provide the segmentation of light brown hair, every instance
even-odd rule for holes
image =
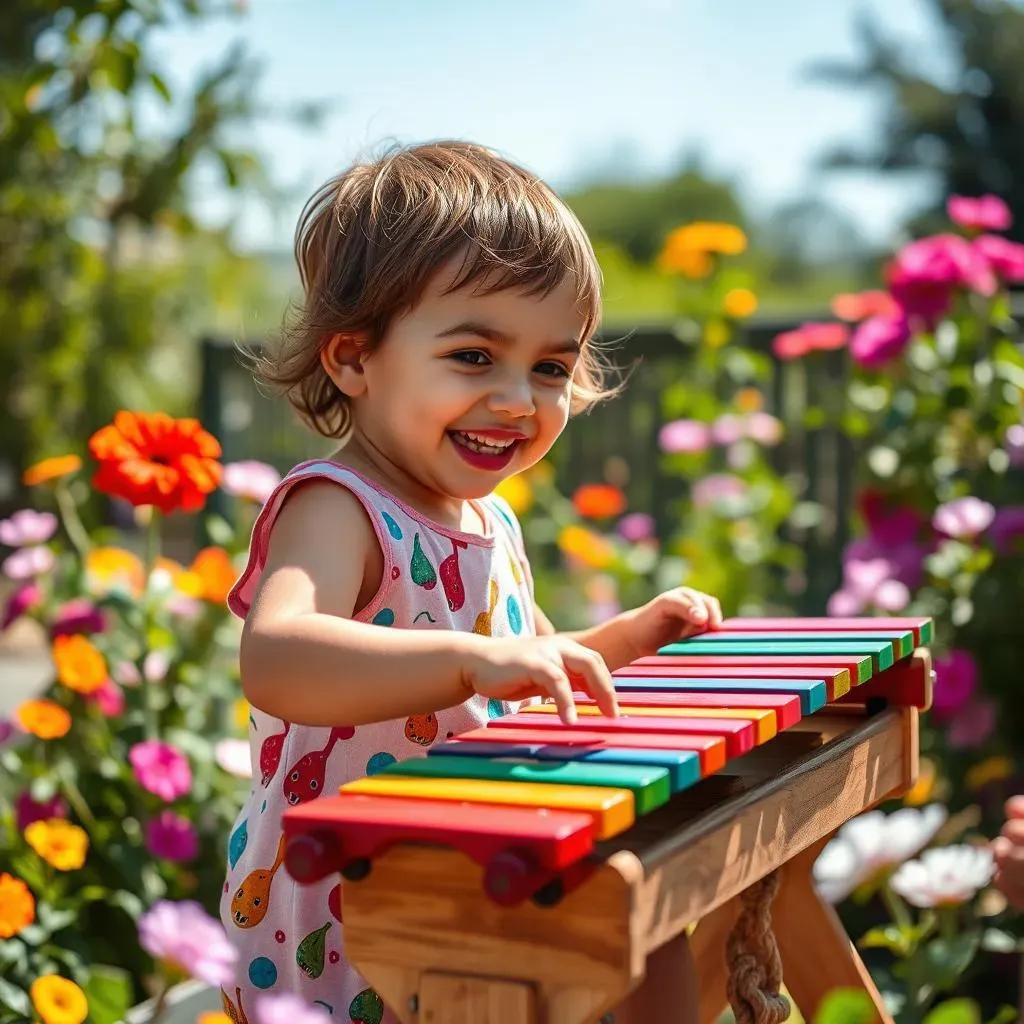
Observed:
[[[606,369],[593,338],[601,314],[600,271],[591,244],[577,218],[546,184],[529,172],[476,144],[449,141],[395,148],[375,161],[357,164],[324,184],[307,202],[296,230],[295,253],[304,294],[275,351],[258,354],[254,359],[257,381],[285,395],[308,425],[325,437],[344,438],[352,424],[349,403],[321,366],[321,348],[336,334],[364,334],[368,351],[380,344],[393,318],[414,306],[433,274],[452,257],[464,251],[463,267],[451,290],[470,284],[486,285],[488,292],[517,287],[531,294],[546,294],[572,274],[585,320],[581,354],[573,377],[571,412],[579,412],[615,391],[605,385]]]

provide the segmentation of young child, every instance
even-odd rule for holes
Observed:
[[[996,868],[995,883],[1005,896],[1010,906],[1019,911],[1024,911],[1024,795],[1017,795],[1008,800],[1005,808],[1006,820],[999,836],[994,840],[992,845]]]
[[[295,245],[305,301],[279,352],[258,365],[260,380],[281,390],[315,431],[340,443],[335,454],[295,466],[267,502],[253,530],[248,562],[228,601],[244,622],[240,656],[242,683],[252,708],[253,789],[232,830],[221,910],[224,923],[240,954],[237,984],[222,995],[234,1022],[250,1021],[260,993],[292,991],[346,1023],[388,1020],[377,995],[345,960],[339,880],[298,887],[283,869],[282,811],[483,723],[528,698],[553,697],[564,722],[575,722],[573,687],[591,694],[606,715],[618,713],[609,672],[673,640],[721,623],[716,599],[682,587],[587,631],[560,635],[534,603],[531,573],[519,525],[510,507],[492,493],[500,482],[543,459],[570,417],[606,394],[592,339],[600,314],[599,270],[588,239],[569,209],[535,176],[474,144],[444,143],[395,150],[376,162],[355,166],[321,188],[302,214]],[[648,979],[616,1014],[616,1024],[655,1018],[695,1000],[683,939],[652,957]]]

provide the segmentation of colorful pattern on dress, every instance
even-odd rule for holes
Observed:
[[[378,995],[345,959],[342,888],[335,877],[310,886],[297,886],[283,868],[282,814],[286,808],[334,792],[345,782],[381,771],[397,759],[426,755],[429,746],[508,712],[510,704],[476,697],[457,707],[372,725],[313,728],[286,722],[253,709],[249,729],[254,771],[253,788],[230,833],[220,916],[240,953],[236,983],[221,990],[224,1010],[233,1024],[251,1024],[254,1000],[263,992],[288,990],[321,1007],[341,1024],[395,1024]],[[265,560],[270,529],[290,486],[313,475],[330,479],[349,489],[362,502],[374,524],[385,560],[381,590],[355,618],[384,627],[471,631],[490,636],[530,635],[535,631],[531,577],[517,520],[506,503],[493,496],[477,504],[488,526],[483,536],[439,527],[354,472],[325,461],[313,461],[293,469],[267,503],[254,528],[248,563],[228,602],[241,618],[248,612]],[[338,686],[345,685],[343,666],[339,668]]]

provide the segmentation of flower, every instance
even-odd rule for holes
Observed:
[[[186,757],[179,749],[168,743],[158,740],[146,740],[131,746],[128,756],[137,780],[143,788],[168,802],[172,801],[189,792],[192,782],[191,768]]]
[[[268,500],[281,478],[281,474],[272,466],[266,463],[254,460],[247,460],[227,463],[223,467],[223,475],[222,488],[227,494],[263,504]]]
[[[965,774],[964,781],[966,788],[972,791],[976,791],[993,782],[1005,781],[1013,775],[1015,768],[1013,760],[1005,756],[995,755],[987,758],[969,768]]]
[[[950,219],[958,225],[973,231],[997,231],[1006,230],[1012,226],[1012,214],[1006,203],[995,194],[986,194],[979,197],[971,197],[952,195],[947,200],[947,212]]]
[[[903,800],[909,806],[917,807],[926,804],[932,796],[938,777],[938,771],[935,763],[931,758],[921,757],[919,763],[918,777],[914,785],[904,795]]]
[[[13,590],[0,617],[0,631],[5,630],[16,620],[42,601],[43,593],[38,584],[33,581],[21,585]]]
[[[910,243],[899,252],[887,271],[889,291],[909,318],[920,320],[929,328],[949,310],[954,293],[962,287],[985,295],[992,295],[996,287],[995,276],[987,259],[962,236],[951,234],[941,234],[920,239]]]
[[[626,498],[620,488],[606,484],[588,484],[578,488],[573,495],[572,502],[578,514],[588,518],[606,518],[621,514],[626,508]]]
[[[45,975],[33,980],[29,990],[32,1003],[43,1024],[82,1024],[88,1013],[88,1001],[82,989],[72,981],[56,975]]]
[[[184,862],[192,860],[197,856],[199,849],[198,837],[194,827],[189,820],[167,809],[146,823],[144,834],[145,848],[154,856],[171,862]]]
[[[86,637],[77,634],[57,636],[53,641],[51,650],[58,680],[61,684],[78,693],[86,695],[96,692],[109,677],[106,662],[102,654]]]
[[[139,918],[139,941],[143,949],[158,961],[212,987],[225,986],[232,982],[237,954],[227,937],[222,924],[210,916],[198,902],[160,900]]]
[[[225,771],[234,776],[242,778],[249,778],[252,774],[251,754],[248,740],[233,738],[224,738],[216,744],[214,752],[216,763]]]
[[[738,501],[747,495],[748,487],[745,481],[738,477],[730,474],[712,474],[693,483],[691,493],[691,499],[695,508],[703,508],[715,505],[728,505]]]
[[[1024,505],[1002,507],[997,510],[989,530],[989,534],[994,548],[999,552],[1004,554],[1012,552],[1015,546],[1019,547],[1018,539],[1024,536]]]
[[[106,629],[107,622],[104,611],[87,598],[72,598],[62,605],[55,616],[50,628],[51,639],[65,635],[100,633]]]
[[[904,314],[899,313],[894,315],[871,317],[860,324],[855,330],[850,341],[849,349],[852,358],[862,366],[873,369],[877,369],[901,355],[910,340],[911,334],[909,322]]]
[[[726,413],[715,419],[710,428],[712,441],[716,444],[725,446],[734,444],[744,436],[744,421],[734,414]]]
[[[78,455],[65,455],[45,459],[31,466],[23,472],[22,481],[26,486],[33,486],[59,479],[77,472],[81,467],[82,462]]]
[[[30,545],[43,544],[51,538],[58,528],[56,516],[48,512],[39,512],[33,509],[27,508],[14,512],[8,519],[0,520],[0,543],[10,547],[19,547]]]
[[[41,739],[54,739],[63,737],[70,730],[71,718],[68,712],[60,705],[53,701],[44,699],[26,700],[15,709],[15,720],[24,731]]]
[[[100,465],[94,477],[94,486],[100,491],[123,499],[136,506],[153,505],[166,514],[175,510],[196,511],[204,507],[206,496],[219,486],[222,475],[220,443],[194,419],[175,419],[163,413],[144,413],[121,411],[115,415],[113,424],[103,427],[90,438],[89,450]]]
[[[578,562],[585,566],[598,569],[605,567],[613,560],[614,551],[609,541],[599,533],[581,526],[569,525],[560,530],[557,539],[558,548],[571,560]]]
[[[238,574],[227,552],[222,548],[213,546],[202,549],[197,553],[187,574],[198,579],[200,585],[198,593],[193,595],[214,605],[225,605],[228,595],[237,578]]]
[[[665,453],[676,453],[681,452],[694,453],[706,451],[711,442],[710,430],[707,425],[694,420],[682,419],[663,424],[659,432],[659,445]]]
[[[754,292],[746,288],[731,288],[723,297],[722,306],[724,314],[733,319],[742,319],[750,316],[758,309],[758,299]]]
[[[295,993],[285,992],[261,994],[256,999],[254,1005],[255,1024],[330,1024],[331,1017],[320,1007],[308,1003]]]
[[[933,690],[932,715],[940,722],[954,718],[971,698],[976,690],[978,677],[978,667],[972,654],[968,650],[954,649],[943,655],[936,656],[933,661],[933,667],[935,674],[935,684]]]
[[[8,940],[35,921],[35,900],[33,894],[24,881],[5,872],[0,874],[0,939]]]
[[[529,510],[533,500],[533,490],[528,480],[521,475],[517,474],[502,481],[494,490],[495,495],[504,499],[516,514],[520,515]]]
[[[926,850],[919,859],[911,860],[901,865],[890,880],[891,888],[911,904],[920,908],[929,908],[959,905],[968,901],[991,880],[995,868],[990,847],[959,844]]]
[[[93,703],[104,717],[114,718],[123,714],[126,706],[126,700],[123,690],[113,680],[108,678],[97,690],[87,696],[87,700]]]
[[[0,571],[9,578],[13,580],[26,580],[46,574],[52,569],[55,563],[54,555],[48,547],[41,545],[19,548],[6,558],[0,567]]]
[[[847,617],[858,615],[867,608],[873,607],[890,612],[902,611],[910,602],[910,592],[905,584],[893,578],[894,567],[888,559],[878,558],[863,560],[849,557],[843,564],[843,585],[829,599],[827,611],[830,616]]]
[[[764,411],[756,411],[745,418],[745,433],[750,440],[765,446],[774,446],[781,441],[784,431],[782,422],[774,416]]]
[[[930,842],[947,818],[947,810],[940,804],[931,804],[923,808],[904,807],[888,815],[880,811],[870,811],[846,822],[818,856],[813,869],[814,882],[823,898],[832,904],[840,902],[861,885],[875,880],[920,851]]]
[[[1006,282],[1017,283],[1024,281],[1024,245],[999,236],[983,235],[975,240],[974,247],[1000,277]]]
[[[972,539],[989,528],[995,516],[995,508],[989,503],[972,495],[947,502],[936,509],[932,518],[932,524],[936,531],[947,536],[960,540]]]
[[[646,513],[637,512],[626,515],[618,523],[617,532],[626,540],[634,543],[652,538],[655,531],[655,523],[653,517]]]
[[[976,696],[963,705],[947,727],[946,734],[946,742],[951,749],[958,750],[979,749],[995,731],[997,718],[997,704],[989,698]]]
[[[45,861],[57,870],[68,871],[81,868],[84,863],[89,844],[88,836],[82,828],[61,818],[52,818],[45,821],[35,821],[24,830],[24,836],[29,846]]]
[[[784,360],[798,358],[813,351],[827,351],[841,349],[849,340],[849,329],[845,324],[814,322],[808,322],[796,329],[782,333],[776,336],[772,343],[772,349],[777,358]]]
[[[833,299],[831,305],[832,312],[838,319],[850,322],[858,322],[872,317],[893,315],[900,312],[899,306],[888,292],[881,290],[871,290],[858,293],[839,293]]]
[[[17,829],[22,832],[31,824],[37,821],[43,821],[67,817],[68,809],[66,803],[60,796],[56,795],[45,801],[37,801],[33,799],[29,791],[25,790],[18,795],[14,803]]]
[[[102,595],[115,592],[137,595],[141,594],[145,584],[144,568],[139,558],[133,553],[125,549],[116,547],[97,547],[88,552],[85,559],[86,574],[89,588],[95,593]]]

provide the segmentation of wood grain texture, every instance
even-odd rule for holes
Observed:
[[[533,985],[485,978],[474,978],[431,971],[423,976],[419,999],[419,1015],[423,1024],[540,1024],[541,1018],[537,991]]]

